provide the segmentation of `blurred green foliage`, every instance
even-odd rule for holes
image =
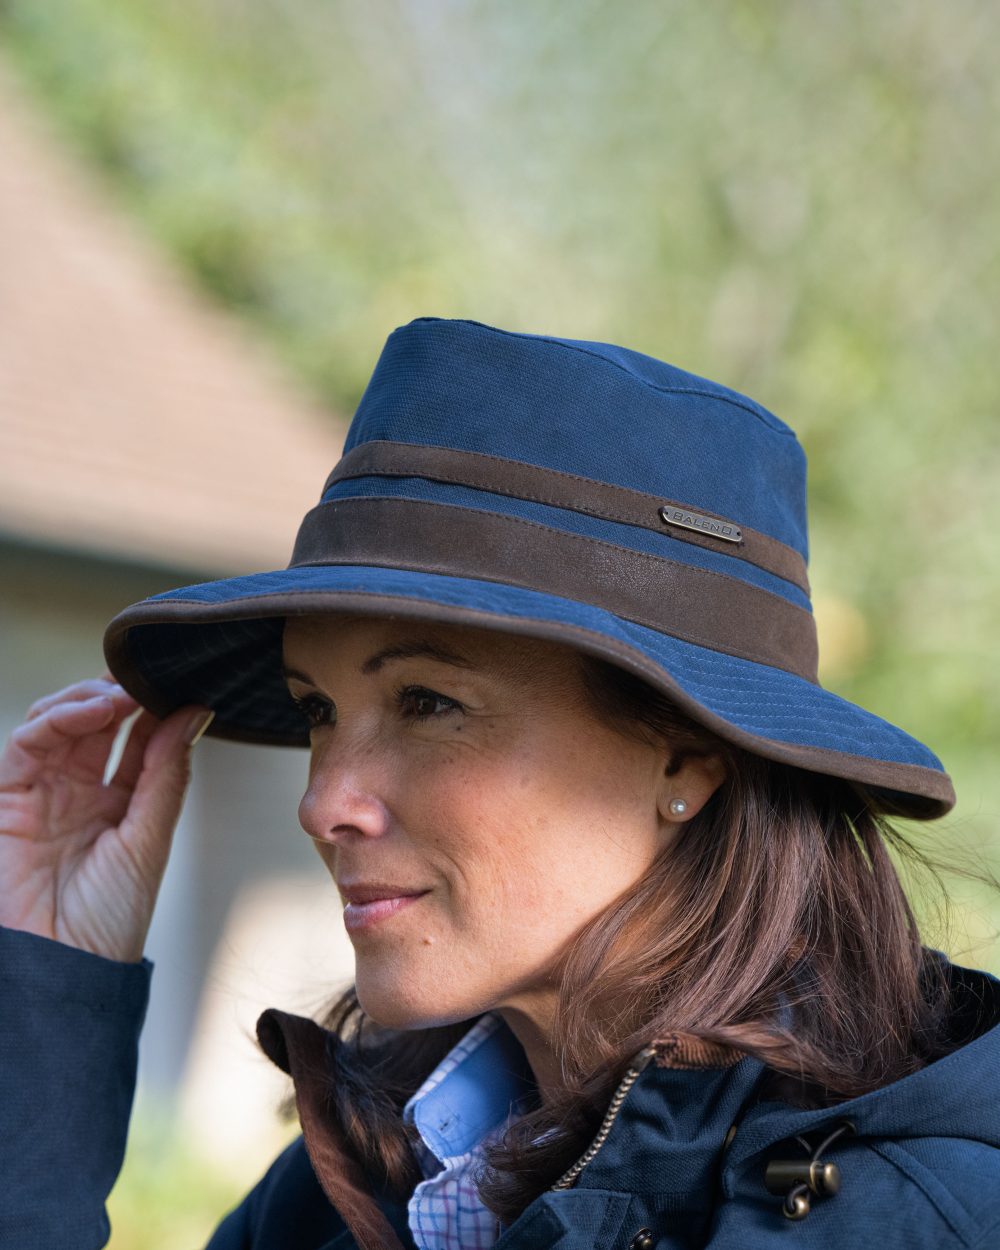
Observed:
[[[919,832],[926,844],[1000,867],[1000,675],[995,644],[1000,608],[1000,368],[1000,236],[996,230],[1000,8],[978,1],[863,4],[862,0],[582,3],[475,0],[200,0],[0,0],[0,31],[10,54],[68,136],[106,173],[110,186],[203,287],[254,322],[289,364],[332,409],[352,409],[390,329],[418,315],[468,316],[507,328],[621,342],[749,392],[796,428],[809,456],[814,586],[826,685],[931,743],[951,771],[960,800],[953,815]],[[951,951],[999,971],[997,900],[980,889],[958,887]]]
[[[106,173],[110,185],[204,288],[251,320],[323,401],[341,412],[354,407],[389,330],[416,315],[469,316],[506,327],[620,341],[751,393],[796,428],[809,456],[813,578],[825,684],[928,740],[952,771],[961,802],[933,832],[996,857],[1000,783],[992,758],[1000,738],[1000,667],[992,661],[1000,601],[1000,371],[993,364],[1000,320],[1000,239],[994,221],[1000,82],[992,64],[1000,11],[982,3],[881,5],[730,0],[710,6],[637,0],[629,6],[449,0],[168,0],[151,7],[120,0],[0,0],[0,29],[9,52],[67,135]]]

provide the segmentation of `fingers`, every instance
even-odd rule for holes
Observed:
[[[151,737],[161,723],[159,719],[147,710],[143,710],[132,725],[122,751],[118,766],[110,784],[132,790],[135,786],[142,769],[146,749]]]
[[[105,693],[76,701],[59,703],[38,714],[15,729],[11,735],[11,742],[32,754],[46,753],[67,744],[69,740],[96,733],[120,719],[127,709],[116,707],[114,699]]]
[[[122,761],[127,777],[137,773],[127,815],[121,827],[144,862],[155,865],[155,871],[160,871],[165,861],[171,834],[177,821],[190,777],[191,746],[198,724],[210,715],[207,709],[189,706],[178,710],[164,720],[134,725],[127,749],[128,762]]]
[[[118,765],[110,784],[130,789],[135,787],[142,770],[149,742],[163,722],[147,710],[143,710],[130,728]],[[186,713],[188,722],[187,731],[181,735],[185,740],[182,745],[194,746],[193,740],[203,724],[207,727],[214,715],[198,704],[176,710],[171,716]]]
[[[118,704],[129,705],[133,711],[139,705],[108,673],[105,677],[77,682],[51,694],[46,695],[35,701],[28,710],[26,717],[27,721],[35,719],[59,704],[70,702],[79,702],[101,696],[109,696]]]
[[[134,700],[115,698],[113,694],[99,694],[55,704],[17,727],[10,736],[8,747],[0,756],[0,786],[30,784],[40,769],[55,758],[64,759],[64,766],[78,777],[92,780],[94,775],[101,778],[119,723],[131,712]]]

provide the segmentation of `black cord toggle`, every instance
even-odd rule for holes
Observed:
[[[766,1166],[764,1182],[769,1193],[784,1195],[782,1210],[785,1217],[791,1220],[802,1220],[809,1214],[811,1207],[811,1195],[822,1196],[834,1195],[840,1190],[841,1174],[836,1164],[824,1162],[821,1156],[842,1135],[855,1133],[852,1121],[844,1120],[814,1149],[801,1135],[795,1138],[808,1157],[804,1159],[774,1160]]]

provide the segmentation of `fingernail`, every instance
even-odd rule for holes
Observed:
[[[215,711],[200,711],[193,715],[188,724],[186,734],[186,742],[192,747],[196,744],[208,728],[215,716]]]

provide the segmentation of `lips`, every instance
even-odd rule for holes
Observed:
[[[378,901],[398,898],[413,897],[428,892],[423,889],[382,882],[348,884],[338,882],[338,889],[346,904],[366,904]]]
[[[415,904],[430,891],[389,883],[357,883],[351,884],[337,884],[345,904],[343,916],[345,928],[352,937],[390,919],[403,910]]]

